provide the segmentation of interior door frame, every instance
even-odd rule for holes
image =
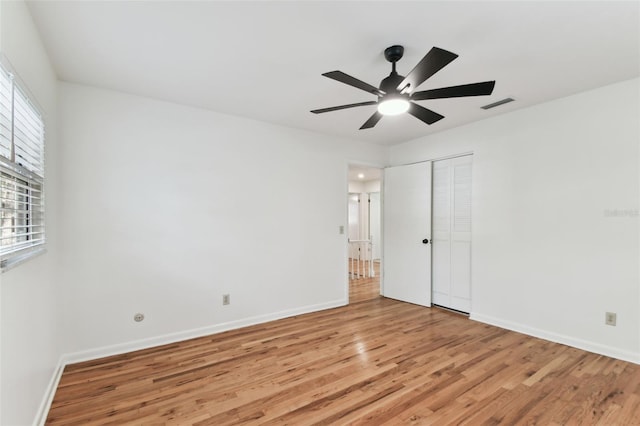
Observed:
[[[352,167],[359,167],[374,168],[382,170],[388,166],[377,163],[368,162],[356,160],[347,160],[345,167],[345,185],[343,192],[345,202],[344,209],[344,223],[343,227],[345,235],[343,249],[343,264],[344,272],[343,277],[344,298],[347,305],[350,303],[349,296],[349,253],[348,230],[348,224],[349,214],[348,207],[349,181],[349,169]],[[384,173],[382,173],[380,179],[380,193],[381,203],[380,220],[381,234],[383,234],[384,219],[383,215],[382,206],[383,199]],[[380,294],[382,291],[382,279],[384,260],[381,246],[380,273]]]

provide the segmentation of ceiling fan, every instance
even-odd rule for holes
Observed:
[[[316,114],[356,107],[372,105],[377,105],[377,110],[359,129],[373,128],[384,115],[397,115],[407,112],[422,121],[430,125],[445,117],[414,102],[422,100],[474,96],[491,95],[496,81],[490,81],[453,86],[422,91],[414,91],[418,86],[458,57],[457,54],[435,47],[430,50],[406,77],[399,75],[396,71],[396,62],[402,58],[404,51],[403,46],[395,45],[385,49],[384,53],[386,60],[392,63],[392,72],[381,81],[379,89],[373,86],[340,71],[333,71],[322,74],[327,77],[378,96],[378,100],[362,102],[313,110],[311,112]]]

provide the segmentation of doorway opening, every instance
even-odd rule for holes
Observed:
[[[382,169],[355,165],[349,165],[348,197],[348,255],[349,303],[355,303],[380,297],[381,245],[382,236],[381,217],[381,192]]]

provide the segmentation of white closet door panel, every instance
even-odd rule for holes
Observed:
[[[433,303],[465,312],[471,311],[471,202],[472,156],[465,156],[452,159],[434,162],[433,169],[433,236],[434,240],[433,251]]]
[[[452,232],[459,233],[471,233],[471,178],[472,174],[471,165],[471,157],[467,156],[454,159],[452,164],[453,180],[453,199]]]
[[[442,160],[433,163],[432,224],[432,288],[433,303],[444,306],[448,306],[450,302],[450,242],[451,220],[451,191],[450,172],[451,160]]]
[[[404,166],[386,168],[384,176],[383,211],[383,271],[382,292],[383,296],[425,306],[431,306],[431,244],[423,244],[422,239],[431,239],[431,161]]]
[[[433,252],[432,259],[433,282],[432,284],[434,293],[449,294],[450,290],[451,274],[451,270],[450,265],[451,261],[450,254],[451,254],[449,241],[437,241],[433,243],[432,254]]]
[[[470,242],[453,241],[451,248],[451,294],[453,297],[471,299],[471,246]]]
[[[451,160],[442,160],[434,163],[433,168],[433,202],[432,230],[434,233],[434,238],[437,238],[437,233],[444,233],[441,238],[446,238],[451,229],[451,205],[450,194],[451,192],[450,177],[449,178]]]
[[[451,302],[453,308],[466,312],[470,312],[471,306],[471,218],[472,156],[454,158],[452,167],[453,193],[453,206],[451,245]]]
[[[469,299],[465,299],[453,297],[451,297],[451,305],[447,307],[466,313],[470,313],[471,311],[471,300]],[[442,305],[440,306],[444,306],[446,305]]]
[[[437,293],[434,292],[432,296],[432,302],[433,304],[445,307],[449,307],[451,303],[449,294]]]

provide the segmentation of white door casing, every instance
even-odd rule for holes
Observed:
[[[372,242],[372,260],[380,259],[381,255],[381,200],[379,192],[369,193],[370,199],[369,210],[370,218],[369,222],[370,226],[370,238]]]

